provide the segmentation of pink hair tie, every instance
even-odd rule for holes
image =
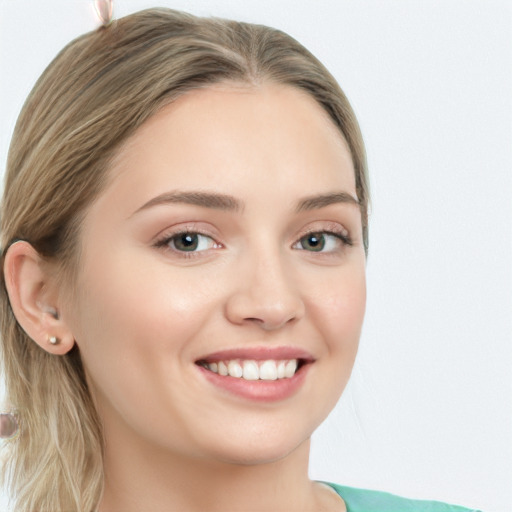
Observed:
[[[19,426],[17,418],[15,413],[11,412],[7,413],[0,413],[0,439],[9,439],[14,438],[18,434],[19,430]]]
[[[113,0],[94,0],[94,4],[97,15],[101,23],[104,27],[108,26],[112,22],[113,8]]]

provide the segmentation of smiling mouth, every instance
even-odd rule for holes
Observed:
[[[261,361],[257,360],[229,359],[209,362],[205,360],[196,361],[196,364],[220,376],[231,377],[251,381],[272,381],[292,378],[304,365],[309,362],[304,359],[298,359],[276,360],[270,359]]]
[[[196,360],[195,364],[207,382],[229,394],[248,400],[267,403],[278,402],[291,398],[300,390],[316,359],[311,353],[298,347],[288,346],[275,347],[263,346],[254,346],[228,349],[205,355]]]

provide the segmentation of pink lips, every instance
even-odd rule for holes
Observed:
[[[314,360],[313,356],[307,351],[293,347],[257,347],[253,348],[231,349],[221,351],[206,355],[196,361],[197,368],[209,383],[231,394],[250,400],[264,402],[271,402],[283,400],[290,397],[298,391],[304,381],[309,370]],[[293,377],[269,381],[260,380],[252,381],[229,376],[222,376],[209,370],[201,365],[201,363],[211,363],[236,359],[261,361],[268,360],[290,360],[295,359],[299,360],[299,367]]]
[[[282,360],[299,359],[308,362],[314,362],[314,357],[308,352],[302,349],[291,347],[257,347],[253,348],[245,348],[229,349],[212,353],[198,359],[198,361],[213,362],[224,360],[242,359],[247,360]]]

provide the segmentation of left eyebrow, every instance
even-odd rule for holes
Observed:
[[[304,198],[297,204],[296,211],[297,213],[325,207],[330,205],[339,203],[350,204],[360,207],[360,202],[347,192],[334,192],[336,193],[320,194]]]

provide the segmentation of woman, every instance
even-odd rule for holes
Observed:
[[[40,78],[21,113],[11,145],[2,212],[3,286],[2,338],[7,391],[21,427],[19,437],[12,442],[8,468],[16,511],[255,510],[448,510],[463,510],[449,505],[420,502],[309,481],[307,471],[310,436],[336,403],[350,376],[364,314],[368,192],[363,142],[353,112],[335,80],[313,56],[287,35],[265,27],[189,16],[175,11],[153,9],[129,16],[102,30],[81,37],[66,47]]]

